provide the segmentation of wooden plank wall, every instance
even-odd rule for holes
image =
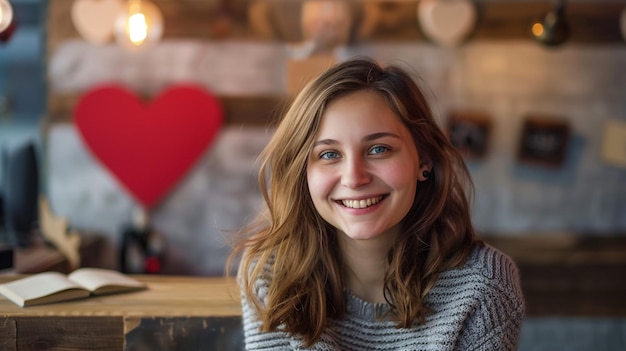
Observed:
[[[207,40],[247,40],[292,42],[301,40],[299,17],[301,2],[290,0],[152,0],[163,12],[165,25],[164,38],[181,38]],[[351,0],[354,23],[351,37],[353,42],[426,41],[415,18],[418,1],[408,0],[382,1]],[[532,40],[529,29],[531,24],[552,9],[553,3],[548,1],[509,1],[490,0],[477,2],[479,21],[469,40],[495,41],[510,40]],[[623,44],[619,24],[620,14],[626,3],[608,2],[567,2],[566,18],[570,25],[571,42],[591,44]],[[223,97],[227,121],[231,123],[260,121],[259,115],[272,116],[276,111],[276,107],[285,97],[259,97],[246,98]],[[47,46],[48,53],[52,53],[63,40],[80,37],[72,24],[70,13],[73,0],[51,0],[49,4]],[[61,95],[49,91],[47,114],[53,121],[64,121],[76,102],[76,96]],[[255,116],[248,116],[251,111]]]
[[[164,38],[185,38],[206,39],[300,41],[301,37],[299,18],[301,2],[290,0],[152,0],[163,12],[165,24]],[[350,0],[355,19],[353,29],[353,41],[363,42],[390,41],[421,41],[425,39],[420,31],[416,16],[417,1],[408,0],[384,1]],[[551,1],[507,1],[491,0],[477,2],[479,17],[478,24],[472,36],[472,40],[495,40],[530,39],[530,25],[553,7]],[[590,43],[612,43],[623,42],[619,26],[620,14],[626,3],[594,1],[590,2],[569,2],[566,8],[566,19],[570,23],[571,41]],[[70,18],[71,0],[50,0],[47,43],[50,50],[54,49],[61,40],[78,36]]]

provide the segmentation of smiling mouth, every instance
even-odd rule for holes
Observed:
[[[361,209],[369,207],[375,205],[384,199],[384,196],[376,196],[378,197],[367,198],[369,199],[355,200],[344,200],[338,201],[345,207],[357,209]]]

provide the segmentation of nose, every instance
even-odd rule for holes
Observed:
[[[358,157],[354,157],[352,158],[346,159],[343,166],[341,178],[341,184],[346,187],[353,188],[357,188],[370,183],[371,179],[371,175],[368,170],[366,163],[362,158]]]

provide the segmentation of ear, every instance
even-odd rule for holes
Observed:
[[[429,159],[421,162],[420,163],[418,171],[418,180],[421,181],[427,181],[432,173],[433,166],[431,161]]]

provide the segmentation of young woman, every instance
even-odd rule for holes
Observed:
[[[259,181],[267,208],[236,245],[234,255],[242,254],[239,276],[242,293],[243,319],[246,348],[250,350],[516,350],[524,308],[517,270],[510,258],[477,240],[471,223],[466,190],[471,190],[471,182],[464,161],[437,125],[424,96],[409,74],[395,66],[383,67],[368,59],[354,59],[335,65],[304,88],[287,111],[263,153]]]

